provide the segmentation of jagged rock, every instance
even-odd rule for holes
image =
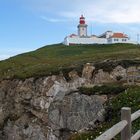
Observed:
[[[140,71],[140,66],[137,66],[137,70]]]
[[[69,77],[71,80],[75,80],[75,79],[79,78],[79,76],[77,72],[77,71],[74,70],[68,73]]]
[[[95,69],[96,68],[89,63],[87,63],[84,67],[83,69],[82,76],[84,78],[87,80],[91,80],[93,73],[93,72]]]
[[[108,72],[104,72],[101,68],[100,71],[99,69],[97,74],[95,74],[94,79],[94,84],[97,84],[95,85],[100,84],[109,83],[113,82],[113,80]]]
[[[107,95],[102,95],[98,96],[100,95],[94,95],[98,98],[96,99],[99,99],[101,104],[104,104],[108,99]]]
[[[127,83],[130,85],[132,85],[137,84],[135,83],[139,81],[139,76],[140,74],[138,69],[134,66],[132,67],[127,68]]]
[[[87,79],[83,78],[80,77],[76,79],[73,81],[69,81],[71,82],[67,83],[67,89],[70,89],[68,91],[72,92],[73,91],[77,90],[77,88],[85,85],[86,84],[86,80]]]
[[[49,129],[48,131],[47,140],[59,140],[59,136],[57,137],[54,133],[52,129]]]
[[[5,118],[7,115],[5,117],[3,110],[2,106],[1,108],[0,106],[0,125],[1,127],[4,123]]]
[[[30,103],[35,109],[40,110],[47,110],[49,106],[48,104],[49,100],[50,99],[48,99],[44,96],[40,96],[42,97],[33,97]]]
[[[24,140],[22,139],[27,140],[47,140],[47,139],[43,134],[41,129],[39,125],[30,125],[26,128],[21,128],[21,127],[17,125],[13,125],[11,124],[6,126],[8,127],[6,128],[5,129],[5,133],[7,134],[5,138],[3,139],[10,140]]]
[[[136,72],[137,70],[136,66],[132,66],[127,68],[127,73],[131,72],[129,73],[133,72]]]
[[[63,99],[63,98],[65,95],[66,94],[73,91],[77,90],[77,88],[82,86],[85,82],[85,79],[81,78],[80,77],[74,80],[75,81],[66,82],[66,80],[62,77],[59,78],[59,76],[53,76],[52,78],[50,77],[46,79],[45,80],[43,83],[47,89],[47,92],[44,87],[44,90],[42,92],[46,91],[46,96],[36,97],[31,100],[33,106],[37,109],[41,108],[42,109],[46,109],[46,111],[49,107],[51,103],[52,102],[54,101]]]
[[[61,87],[61,85],[62,85],[62,86],[66,84],[67,83],[64,77],[62,76],[57,76],[54,75],[50,76],[44,79],[43,80],[41,83],[40,91],[43,93],[45,94],[43,95],[50,96],[50,93],[51,91],[56,92],[53,94],[56,94],[57,91],[55,91],[55,86],[54,88],[55,84],[56,86],[60,86]],[[60,85],[56,85],[60,83],[60,84],[62,84]]]
[[[55,132],[57,132],[57,134],[61,135],[61,130],[74,131],[79,131],[84,128],[87,129],[89,129],[95,127],[95,124],[94,124],[97,120],[99,121],[103,121],[103,117],[104,111],[101,101],[103,99],[98,98],[95,96],[80,95],[79,93],[72,93],[72,94],[65,96],[62,101],[56,101],[51,103],[48,113],[48,119],[49,125],[53,131],[55,135],[56,135]],[[58,136],[58,135],[56,136],[57,138]],[[59,134],[58,132],[59,129]],[[66,139],[65,137],[64,139]]]
[[[31,113],[36,116],[36,117],[40,119],[44,122],[47,123],[48,121],[48,114],[45,112],[39,112],[35,110],[31,109]]]
[[[115,81],[126,80],[126,74],[127,76],[126,71],[126,69],[119,65],[120,66],[118,66],[114,69],[113,70],[110,75],[111,75],[112,79]]]
[[[28,137],[24,140],[47,140],[47,139],[44,135],[39,125],[32,125],[34,126],[30,125],[29,126],[27,129],[24,129],[24,133],[25,137]]]
[[[36,122],[36,124],[31,122],[33,122],[33,119],[26,115],[23,115],[22,117],[14,122],[9,120],[8,119],[7,124],[4,128],[5,137],[4,135],[3,140],[47,140],[47,138],[43,133],[42,129]]]

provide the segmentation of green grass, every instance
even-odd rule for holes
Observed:
[[[120,112],[122,107],[130,107],[132,109],[132,113],[140,109],[140,87],[129,87],[126,91],[121,93],[117,96],[111,100],[109,100],[106,104],[106,110],[107,112],[106,117],[106,121],[102,123],[93,131],[85,133],[74,134],[71,138],[70,140],[93,140],[98,136],[104,132],[108,129],[110,128],[115,124],[120,121],[121,112],[120,114]],[[132,123],[132,133],[135,134],[139,129],[140,131],[140,118],[138,119]],[[119,136],[121,135],[118,135],[115,140],[119,140],[120,139]]]
[[[70,46],[66,46],[62,44],[55,44],[57,45],[53,45],[45,46],[37,50],[31,52],[18,55],[14,57],[8,59],[4,61],[0,61],[0,77],[1,79],[6,78],[25,78],[34,76],[37,77],[47,75],[56,74],[60,72],[60,70],[73,68],[78,67],[82,65],[87,62],[99,61],[107,59],[114,59],[118,60],[123,59],[139,59],[140,57],[140,49],[137,45],[127,44],[123,44],[103,45],[82,45]]]

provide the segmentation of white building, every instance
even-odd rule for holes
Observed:
[[[66,37],[65,38],[63,43],[66,45],[83,44],[106,44],[123,43],[128,43],[137,44],[137,42],[133,41],[131,41],[129,37],[127,37],[129,36],[123,33],[113,33],[112,31],[108,31],[99,36],[94,35],[88,36],[87,33],[87,26],[89,26],[85,23],[85,19],[82,14],[79,21],[79,25],[77,26],[78,30],[78,35],[74,34],[72,34]]]

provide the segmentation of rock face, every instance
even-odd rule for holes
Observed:
[[[134,75],[138,68],[130,68],[126,69],[119,65],[110,72],[105,71],[102,69],[95,70],[97,69],[92,64],[86,64],[83,69],[81,78],[75,70],[68,73],[70,81],[67,81],[63,75],[54,75],[37,79],[33,78],[29,78],[24,80],[13,79],[15,80],[6,80],[0,81],[0,140],[67,140],[70,134],[78,131],[82,131],[86,129],[92,129],[95,125],[97,121],[102,121],[104,112],[103,105],[106,100],[107,100],[106,95],[100,96],[90,96],[82,95],[78,93],[78,87],[91,85],[93,86],[99,84],[121,81],[127,81],[127,77],[134,77],[134,83],[136,80],[138,81],[139,74],[137,72],[137,77]]]
[[[91,97],[75,93],[72,92],[77,91],[77,88],[85,84],[85,79],[80,77],[75,78],[68,82],[67,82],[63,76],[50,76],[48,77],[40,78],[38,79],[30,78],[23,81],[19,80],[7,80],[1,81],[0,86],[0,139],[3,140],[60,140],[64,140],[74,131],[78,131],[84,128],[89,128],[87,126],[94,127],[94,122],[98,119],[98,120],[102,119],[103,107],[101,102],[100,104],[100,100],[95,97]],[[84,117],[88,118],[89,120],[83,123]],[[59,115],[60,111],[63,114]],[[78,110],[79,114],[76,114]]]
[[[105,72],[101,69],[97,71],[99,72],[95,75],[94,80],[94,84],[98,85],[99,84],[109,83],[113,82],[113,80],[108,72]]]
[[[111,77],[112,77],[114,81],[121,80],[126,80],[127,72],[126,74],[126,69],[119,65],[114,69],[113,70],[111,73]]]
[[[52,130],[54,135],[55,135],[56,139],[59,139],[60,136],[63,136],[60,138],[65,140],[68,139],[67,133],[77,132],[84,129],[91,129],[95,127],[96,126],[95,124],[97,120],[99,121],[103,121],[104,116],[103,118],[104,110],[102,103],[101,105],[101,100],[95,96],[80,95],[79,93],[73,93],[69,95],[68,95],[63,98],[63,100],[58,100],[51,103],[48,114],[49,125]]]
[[[83,77],[89,82],[91,81],[93,74],[94,70],[95,72],[95,67],[89,63],[87,63],[84,67],[83,69],[82,76]]]

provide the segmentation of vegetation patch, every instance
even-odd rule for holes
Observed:
[[[126,90],[127,87],[120,85],[104,85],[100,86],[88,87],[80,87],[79,90],[81,94],[90,95],[104,95],[102,94],[111,95],[115,95],[120,93]]]
[[[124,68],[127,68],[131,66],[139,66],[140,64],[140,60],[108,60],[104,62],[95,62],[94,67],[95,65],[96,71],[100,69],[103,69],[103,71],[110,72],[116,67],[119,65],[120,65]]]
[[[124,92],[120,93],[119,95],[112,99],[107,102],[105,106],[106,110],[106,113],[105,122],[101,123],[99,123],[98,127],[92,131],[84,133],[78,133],[73,135],[70,139],[71,140],[93,140],[98,136],[100,135],[108,129],[112,127],[115,124],[120,121],[120,118],[121,112],[120,112],[122,107],[130,107],[132,109],[132,113],[140,109],[140,87],[136,87],[131,87],[127,88]],[[132,125],[132,133],[135,134],[140,128],[140,119],[135,120]],[[116,136],[115,140],[119,140],[120,138],[118,137],[121,135],[119,135],[117,136]]]

